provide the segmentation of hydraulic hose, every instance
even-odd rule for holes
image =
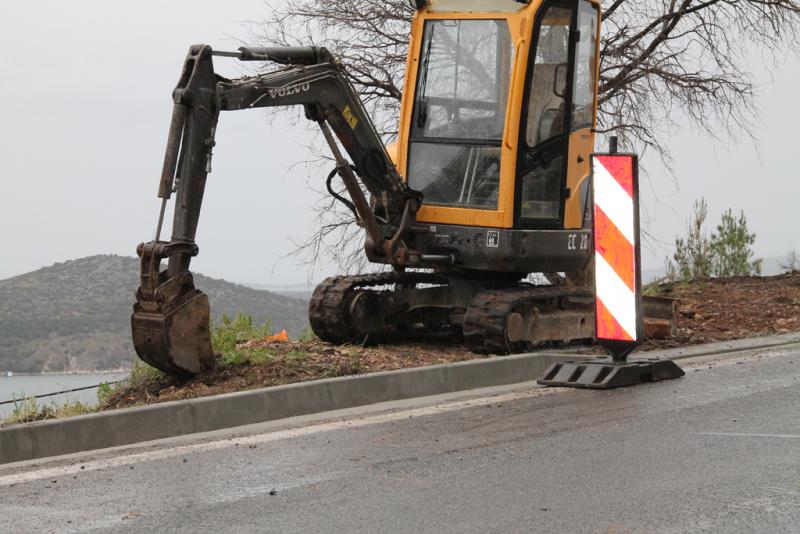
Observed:
[[[353,203],[344,197],[336,193],[332,187],[332,181],[334,177],[338,174],[338,168],[334,168],[329,174],[326,181],[326,185],[327,189],[331,196],[346,206],[353,214],[356,220],[360,220],[356,209]],[[357,169],[351,165],[352,172],[357,172]]]

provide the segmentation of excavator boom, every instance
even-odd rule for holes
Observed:
[[[318,123],[335,156],[338,172],[344,182],[352,202],[348,204],[367,233],[366,252],[371,261],[389,263],[397,267],[419,264],[426,258],[405,246],[401,236],[414,222],[422,196],[409,188],[388,156],[378,133],[341,68],[324,48],[302,47],[241,48],[238,52],[215,53],[208,45],[195,45],[188,53],[180,80],[173,93],[174,107],[158,196],[163,199],[155,241],[141,244],[137,250],[141,260],[141,278],[132,320],[134,347],[142,360],[173,375],[199,373],[213,366],[214,359],[208,330],[210,314],[207,296],[195,288],[189,268],[191,260],[198,252],[195,240],[207,175],[211,170],[216,125],[221,111],[281,106],[303,105],[308,119]],[[214,54],[246,60],[270,61],[291,66],[258,76],[232,80],[220,77],[214,71],[212,58]],[[174,191],[176,200],[170,241],[160,241],[165,206]],[[354,164],[350,166],[340,151],[333,133]],[[373,199],[372,206],[362,191],[361,183]],[[161,260],[168,260],[167,270],[161,271]]]

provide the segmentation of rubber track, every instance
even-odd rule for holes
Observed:
[[[388,285],[405,282],[422,283],[446,283],[446,279],[432,273],[424,273],[414,272],[404,273],[386,272],[378,273],[329,277],[317,286],[310,301],[309,308],[309,320],[313,331],[321,340],[339,344],[358,340],[358,334],[354,332],[349,323],[349,315],[346,308],[346,303],[350,294],[359,289]]]
[[[586,288],[568,288],[553,286],[542,287],[528,286],[481,291],[473,299],[465,314],[463,326],[465,344],[471,351],[486,354],[505,354],[517,352],[507,339],[506,334],[506,323],[508,314],[514,310],[516,306],[524,302],[540,302],[542,311],[547,308],[547,300],[569,296],[592,296],[591,290]]]

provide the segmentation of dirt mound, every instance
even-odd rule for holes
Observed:
[[[800,331],[800,271],[769,277],[746,277],[702,280],[689,283],[673,283],[663,284],[654,289],[659,295],[677,299],[679,311],[676,320],[678,331],[677,337],[671,340],[647,343],[651,347],[679,346],[786,333]]]
[[[157,376],[113,393],[105,404],[105,408],[116,408],[138,404],[190,398],[310,380],[448,363],[487,357],[469,352],[461,345],[442,342],[412,343],[367,347],[348,345],[338,346],[319,341],[299,341],[277,342],[265,339],[256,339],[240,344],[238,349],[247,355],[238,362],[230,364],[222,363],[217,371],[196,377],[189,380]]]

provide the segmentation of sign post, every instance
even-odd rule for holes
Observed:
[[[613,148],[611,153],[591,155],[591,180],[593,204],[593,227],[595,286],[595,336],[597,343],[608,351],[612,358],[583,361],[569,361],[552,365],[538,382],[543,385],[600,389],[607,389],[681,377],[685,373],[673,362],[668,360],[646,359],[628,361],[628,357],[643,340],[643,331],[638,184],[638,159],[636,155],[617,153]]]
[[[595,329],[597,342],[610,352],[614,361],[624,361],[643,338],[643,324],[641,310],[641,284],[638,195],[638,162],[636,154],[593,154],[591,158],[592,180],[593,185],[595,285]]]

